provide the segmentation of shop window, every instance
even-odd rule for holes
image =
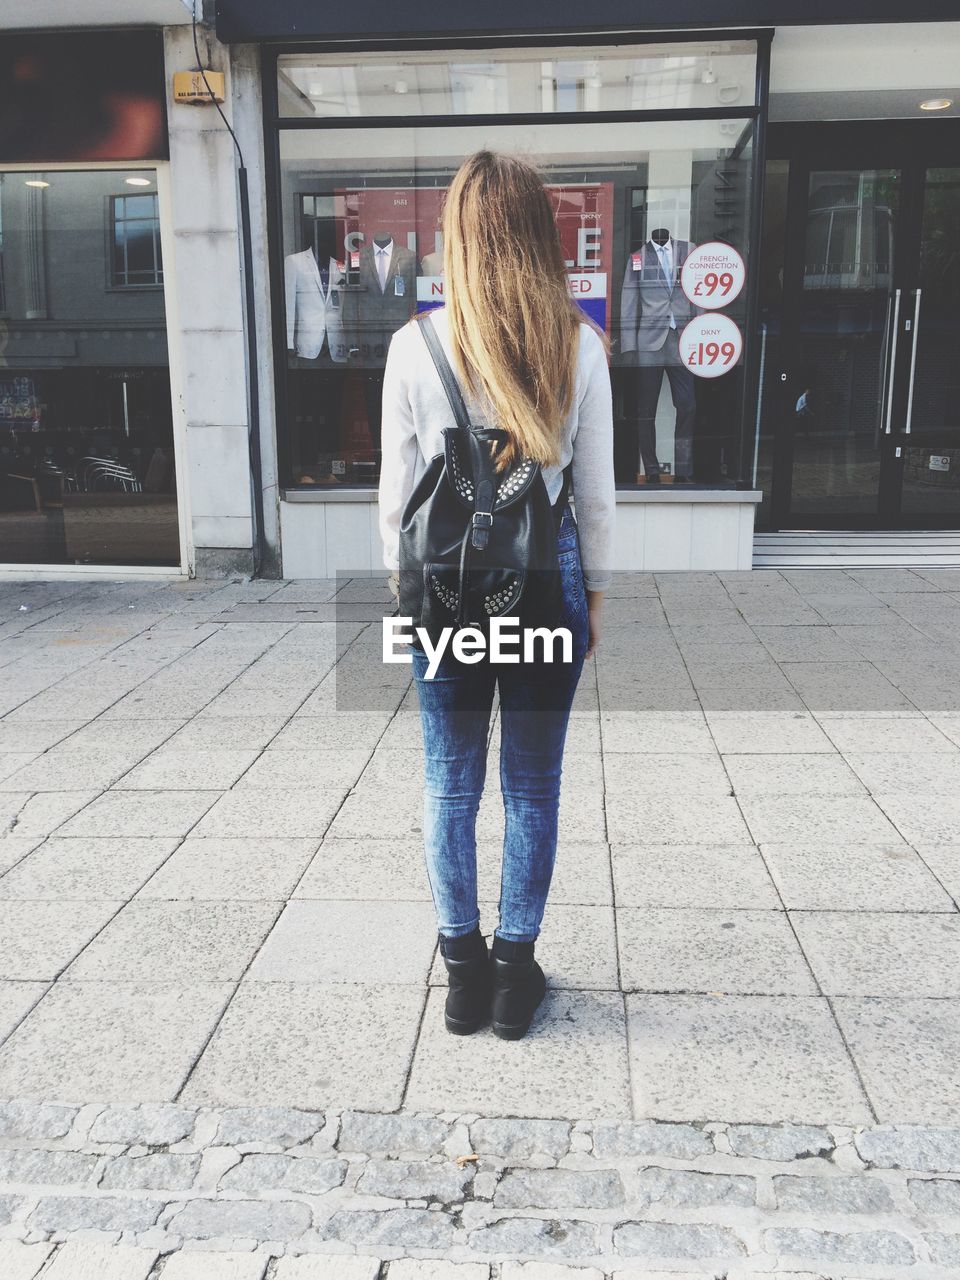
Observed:
[[[278,340],[287,356],[280,367],[281,461],[285,487],[375,486],[379,476],[382,378],[391,336],[415,314],[443,304],[441,212],[446,187],[465,155],[483,147],[520,155],[536,163],[550,192],[572,292],[585,314],[609,339],[615,414],[615,462],[618,485],[631,488],[656,482],[732,486],[741,480],[743,371],[755,117],[755,48],[748,42],[499,53],[475,59],[458,53],[347,60],[313,54],[279,55],[278,66],[279,125],[280,253],[284,302]],[[598,110],[631,118],[590,120]],[[647,111],[671,111],[671,118],[642,118]]]
[[[0,173],[0,314],[6,313],[5,266],[3,248],[3,175]]]
[[[180,561],[176,484],[155,171],[8,171],[3,178],[3,261],[6,268],[6,315],[0,326],[0,545],[4,561],[23,564],[177,565]],[[133,185],[154,189],[124,193]],[[109,211],[108,235],[104,227],[104,209]]]
[[[156,192],[132,195],[112,196],[111,202],[112,266],[111,283],[113,287],[138,287],[163,285],[158,202]]]

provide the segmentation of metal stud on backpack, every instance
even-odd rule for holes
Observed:
[[[523,457],[503,472],[496,472],[495,459],[508,438],[505,430],[472,426],[459,385],[428,314],[417,320],[442,382],[455,424],[443,429],[444,451],[432,458],[405,506],[400,525],[400,615],[412,617],[414,627],[422,627],[435,643],[443,628],[475,626],[486,632],[491,618],[516,614],[524,626],[556,626],[562,610],[556,535],[570,485],[570,466],[564,469],[561,494],[551,505],[539,463]]]

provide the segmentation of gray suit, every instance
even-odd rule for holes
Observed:
[[[647,475],[659,474],[660,468],[656,446],[656,416],[663,373],[667,372],[676,416],[674,451],[675,475],[687,477],[693,473],[693,433],[696,409],[694,377],[680,359],[678,341],[681,330],[701,309],[692,304],[680,288],[680,269],[694,245],[685,240],[672,240],[673,264],[672,280],[666,280],[656,249],[648,239],[638,254],[628,256],[621,295],[621,351],[635,353],[637,410],[640,460]]]
[[[344,326],[352,356],[363,365],[383,368],[392,334],[409,320],[416,309],[416,255],[394,241],[388,268],[385,287],[381,289],[372,243],[366,245],[360,250],[359,282],[343,291]]]
[[[687,298],[680,286],[680,268],[695,245],[685,240],[672,240],[674,262],[673,281],[666,281],[656,250],[648,239],[640,251],[640,269],[634,269],[635,254],[628,257],[621,293],[621,351],[625,353],[636,351],[658,351],[663,347],[670,325],[671,311],[679,331],[700,311]]]

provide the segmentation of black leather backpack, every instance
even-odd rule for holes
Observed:
[[[472,426],[459,385],[428,314],[417,320],[439,374],[456,424],[443,428],[444,452],[434,455],[413,491],[402,513],[399,548],[400,570],[399,613],[424,629],[434,644],[444,627],[477,626],[486,636],[491,617],[517,615],[521,626],[557,626],[562,603],[557,551],[558,528],[570,486],[570,467],[564,468],[561,492],[552,506],[538,462],[524,458],[497,473],[494,459],[508,439],[506,430]]]

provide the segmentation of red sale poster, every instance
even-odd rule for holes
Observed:
[[[421,310],[443,304],[443,291],[440,216],[445,189],[440,187],[372,187],[353,191],[342,190],[336,193],[338,243],[342,243],[348,269],[357,267],[359,251],[376,236],[388,235],[418,255],[417,300]],[[585,312],[603,329],[609,328],[608,285],[612,273],[613,235],[613,185],[608,183],[548,185],[548,189],[553,206],[569,276],[571,292]]]

